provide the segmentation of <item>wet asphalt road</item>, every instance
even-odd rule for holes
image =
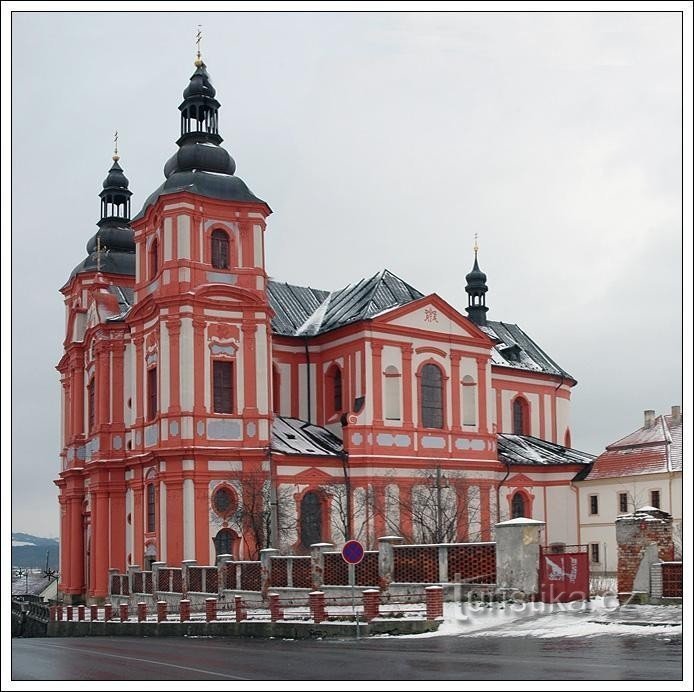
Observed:
[[[12,680],[441,680],[677,680],[682,678],[682,642],[653,636],[632,637],[607,635],[587,638],[524,638],[484,637],[384,638],[312,641],[178,638],[41,638],[12,640]]]

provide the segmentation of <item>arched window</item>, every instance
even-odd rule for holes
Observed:
[[[303,547],[308,549],[311,545],[322,541],[323,526],[322,507],[322,500],[320,496],[317,492],[311,491],[305,494],[301,500],[300,513],[301,539],[301,543]]]
[[[343,410],[342,373],[341,369],[337,364],[333,364],[326,373],[326,385],[325,389],[326,393],[326,412],[327,418]]]
[[[513,418],[513,434],[520,435],[529,435],[529,414],[527,401],[521,397],[517,397],[513,402],[512,408]]]
[[[436,365],[430,363],[423,366],[421,373],[420,396],[421,418],[421,426],[427,428],[443,428],[443,377],[441,369]]]
[[[463,379],[463,425],[476,425],[477,421],[477,406],[476,383],[473,377],[467,374]]]
[[[517,492],[512,496],[511,509],[512,519],[518,518],[526,516],[525,499],[522,493]]]
[[[384,372],[385,380],[385,418],[388,420],[401,420],[401,376],[397,368],[391,365],[386,368]]]
[[[211,263],[214,268],[224,269],[228,269],[230,265],[229,258],[229,250],[230,246],[229,237],[225,231],[220,229],[215,229],[211,235]]]
[[[95,425],[95,384],[93,376],[87,385],[88,419],[88,432],[93,432]]]
[[[149,278],[152,279],[156,276],[159,266],[158,241],[155,237],[151,243],[150,247],[149,256]]]
[[[219,531],[213,540],[217,557],[221,555],[233,555],[234,544],[236,536],[235,532],[228,528],[224,528]]]
[[[156,417],[158,410],[158,405],[157,386],[158,382],[157,373],[157,366],[147,369],[147,420],[151,420]]]
[[[147,532],[155,532],[156,508],[156,495],[154,483],[148,483],[146,492],[147,512],[147,517],[146,528]]]
[[[281,409],[281,384],[280,373],[276,366],[273,363],[272,374],[272,391],[273,401],[272,410],[276,415],[280,415]]]

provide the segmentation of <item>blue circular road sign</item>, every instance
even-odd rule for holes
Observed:
[[[357,564],[361,562],[364,556],[364,549],[361,543],[356,540],[350,540],[343,546],[342,553],[343,559],[350,564]]]

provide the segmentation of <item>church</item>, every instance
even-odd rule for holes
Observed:
[[[59,363],[62,411],[59,487],[61,552],[60,591],[69,602],[96,601],[108,594],[108,570],[163,561],[175,566],[188,559],[214,565],[218,554],[232,554],[236,560],[257,559],[259,549],[272,546],[288,554],[306,554],[312,544],[357,539],[370,548],[378,536],[397,535],[412,543],[492,541],[496,521],[523,516],[545,521],[544,542],[578,544],[578,492],[572,481],[593,459],[571,448],[570,399],[576,381],[515,323],[488,320],[487,277],[480,268],[476,245],[465,287],[468,303],[465,316],[435,294],[425,295],[388,270],[360,279],[347,286],[321,290],[270,279],[265,263],[265,244],[272,241],[271,208],[236,175],[236,162],[222,144],[219,125],[220,103],[200,54],[183,93],[177,149],[164,166],[164,181],[131,216],[131,191],[117,152],[103,185],[98,230],[87,243],[87,255],[62,287],[66,317],[64,354]]]

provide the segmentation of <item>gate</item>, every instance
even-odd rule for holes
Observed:
[[[551,603],[566,602],[577,600],[585,600],[589,598],[589,557],[586,545],[562,546],[541,547],[540,554],[540,595],[543,602]]]

